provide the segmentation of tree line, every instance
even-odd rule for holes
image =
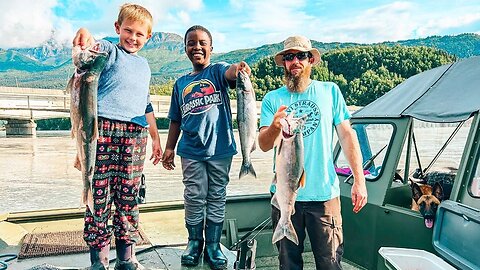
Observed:
[[[323,81],[331,81],[337,84],[345,98],[348,105],[364,106],[381,96],[411,76],[430,69],[455,61],[456,57],[436,48],[421,46],[408,47],[404,46],[369,45],[334,49],[323,53],[321,63],[312,68],[312,79]],[[277,67],[274,62],[274,55],[263,58],[252,66],[252,80],[256,93],[257,100],[262,100],[265,94],[284,85],[283,81],[284,71],[282,67]],[[151,86],[151,94],[170,95],[174,81],[172,80],[164,84]],[[235,98],[236,93],[233,89],[230,93],[230,98]]]

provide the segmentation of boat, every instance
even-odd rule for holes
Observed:
[[[345,251],[343,258],[345,269],[439,269],[435,263],[446,265],[452,269],[480,269],[480,259],[478,245],[480,241],[480,114],[480,57],[472,57],[426,71],[411,77],[375,101],[355,112],[351,120],[360,142],[367,182],[368,203],[358,215],[353,213],[350,193],[352,180],[338,141],[334,151],[334,161],[340,181]],[[25,257],[25,238],[41,235],[51,240],[50,234],[82,231],[84,209],[71,208],[0,214],[0,269],[81,269],[89,265],[87,252],[66,252],[73,244],[68,240],[45,241],[42,248],[55,246],[57,253]],[[277,252],[271,242],[272,232],[270,220],[270,194],[259,194],[231,196],[227,197],[226,214],[221,243],[229,261],[228,269],[278,269]],[[142,264],[150,269],[186,269],[180,265],[180,255],[186,245],[187,233],[184,225],[182,200],[140,204],[140,226],[147,242],[136,247],[137,257]],[[423,216],[417,211],[412,210],[412,181],[425,179],[428,175],[449,176],[453,181],[449,197],[439,205],[433,229],[426,227]],[[427,132],[427,138],[436,127],[453,132],[440,145],[438,152],[426,164],[421,147],[432,147],[420,145],[420,132]],[[453,147],[461,154],[451,167],[448,161],[440,163],[456,136],[463,132],[464,137],[460,147]],[[307,239],[305,246],[305,269],[315,269]],[[201,263],[197,266],[189,269],[209,269]],[[404,266],[397,260],[412,264],[415,268]],[[113,249],[110,254],[112,268],[115,258]],[[445,167],[445,171],[437,171],[437,164]]]
[[[421,252],[426,252],[437,261],[445,262],[453,269],[480,269],[480,260],[478,244],[480,237],[480,114],[480,56],[464,59],[423,72],[409,78],[384,95],[353,114],[352,123],[360,142],[367,182],[368,203],[358,215],[352,212],[349,174],[339,169],[345,249],[345,258],[367,269],[445,269],[421,260],[428,260]],[[448,181],[450,195],[442,201],[436,213],[436,218],[433,228],[428,228],[422,215],[417,211],[412,210],[412,182],[429,178]],[[439,143],[437,154],[426,159],[422,148],[432,148],[432,140],[427,140],[427,145],[420,145],[418,134],[423,132],[426,139],[434,137],[439,129],[448,130],[452,133]],[[335,152],[335,165],[341,169],[346,163],[338,143]],[[458,152],[458,160],[445,150],[450,148]],[[452,142],[462,133],[464,137],[452,147]],[[412,264],[400,267],[398,260]],[[388,253],[380,254],[388,249]]]

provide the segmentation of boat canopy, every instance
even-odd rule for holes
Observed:
[[[432,122],[457,122],[466,120],[475,112],[480,111],[480,56],[463,59],[420,73],[409,78],[376,100],[354,113],[354,118],[390,117],[395,118],[406,116],[410,116],[423,121]]]

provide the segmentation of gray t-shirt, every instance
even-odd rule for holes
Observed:
[[[131,54],[122,49],[119,44],[115,45],[108,41],[104,40],[100,40],[101,51],[107,52],[109,56],[107,63],[99,78],[98,93],[98,115],[105,118],[136,123],[142,126],[147,126],[145,114],[147,106],[150,101],[149,88],[151,73],[147,60],[145,58],[135,54]]]
[[[231,109],[228,94],[229,83],[224,75],[229,66],[227,63],[218,63],[210,65],[198,74],[192,75],[188,74],[181,77],[176,81],[173,89],[170,108],[168,116],[172,121],[181,122],[180,127],[182,131],[182,136],[178,144],[177,151],[178,155],[185,158],[196,160],[218,159],[230,157],[237,153],[233,132]]]

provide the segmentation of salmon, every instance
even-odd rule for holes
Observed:
[[[69,81],[67,89],[71,96],[70,107],[71,131],[72,137],[76,139],[76,144],[77,154],[74,166],[81,171],[83,180],[82,203],[88,206],[90,211],[94,211],[93,205],[92,182],[95,166],[98,131],[97,98],[99,76],[106,64],[108,57],[107,53],[100,52],[96,43],[93,47],[82,50],[77,46],[72,49],[72,58],[75,68],[74,74]]]
[[[299,244],[298,237],[291,221],[291,217],[294,213],[294,206],[298,189],[305,186],[304,157],[304,150],[302,130],[306,120],[306,116],[299,118],[294,118],[294,112],[292,112],[285,118],[281,119],[282,129],[276,144],[275,169],[275,176],[274,180],[275,188],[275,192],[270,203],[280,211],[280,218],[272,236],[272,243],[275,243],[285,237],[297,245]]]
[[[238,73],[236,82],[237,104],[237,119],[242,155],[242,163],[239,175],[239,179],[249,174],[256,177],[256,173],[251,162],[251,154],[256,148],[257,126],[257,112],[255,94],[251,81],[248,74],[243,70]]]

